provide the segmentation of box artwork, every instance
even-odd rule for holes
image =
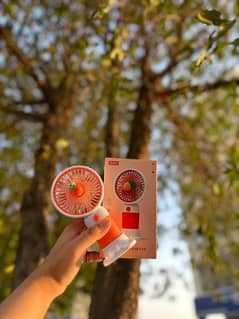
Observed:
[[[157,242],[157,230],[156,214],[157,208],[156,204],[157,184],[157,162],[153,160],[138,160],[130,159],[106,158],[104,170],[104,206],[110,213],[117,223],[128,237],[137,240],[136,245],[129,250],[122,258],[156,258]]]

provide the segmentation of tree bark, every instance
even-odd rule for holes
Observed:
[[[110,266],[106,268],[100,263],[97,268],[90,309],[90,318],[98,319],[102,318],[107,319],[137,319],[137,311],[139,287],[139,274],[140,260],[124,259],[120,259]]]
[[[105,146],[106,152],[105,152],[107,157],[118,157],[120,153],[119,148],[120,144],[119,140],[120,128],[120,122],[119,113],[116,105],[109,105],[108,110],[108,117],[106,127]]]
[[[140,259],[119,259],[113,264],[105,269],[100,263],[97,267],[92,296],[89,315],[89,319],[137,319],[140,270]],[[127,155],[128,158],[147,158],[148,154],[148,146],[151,136],[151,122],[153,111],[150,94],[150,88],[146,70],[147,58],[147,54],[143,60],[142,69],[142,84],[140,89],[135,113],[131,128],[131,136],[128,154]],[[114,125],[118,125],[116,121],[112,121],[113,116],[109,116],[107,121],[111,121],[109,126],[114,133]],[[107,156],[115,156],[115,149],[111,147],[107,146],[108,153]],[[116,112],[116,109],[112,109],[111,112]],[[113,143],[114,139],[107,141]]]
[[[15,269],[13,275],[13,288],[17,286],[33,271],[40,261],[48,253],[48,240],[46,223],[45,218],[47,215],[50,202],[50,197],[49,192],[55,172],[56,158],[56,142],[60,132],[68,125],[72,115],[72,104],[70,99],[58,98],[49,102],[49,111],[43,124],[41,140],[38,149],[35,154],[35,158],[34,175],[30,184],[23,195],[23,199],[20,211],[21,215],[21,227],[19,233],[19,238],[15,262]]]

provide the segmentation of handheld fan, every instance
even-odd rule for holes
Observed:
[[[115,181],[114,189],[117,196],[124,204],[122,214],[122,227],[125,233],[131,238],[140,239],[141,237],[139,229],[139,220],[140,214],[138,202],[141,200],[145,192],[146,184],[144,176],[138,171],[134,169],[129,169],[120,173],[117,177]]]
[[[57,175],[53,182],[51,190],[51,198],[57,210],[66,216],[76,218],[82,217],[86,226],[89,228],[93,226],[102,219],[110,215],[104,207],[100,206],[104,195],[104,190],[103,183],[99,175],[92,169],[86,166],[73,166],[64,170]],[[130,240],[120,229],[111,216],[111,227],[105,236],[98,241],[100,248],[101,248],[105,258],[103,264],[106,266],[112,263],[128,250],[135,244],[135,240]]]

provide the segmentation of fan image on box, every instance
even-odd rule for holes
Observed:
[[[100,206],[104,195],[104,189],[102,180],[96,171],[86,166],[72,166],[59,173],[54,180],[51,189],[51,196],[53,203],[57,210],[68,217],[79,218],[84,218],[85,225],[89,228],[93,226],[102,219],[108,216],[111,218],[111,227],[105,236],[98,241],[100,247],[105,257],[103,262],[104,266],[107,266],[116,260],[134,245],[137,242],[128,238],[126,234],[123,233],[104,207]]]
[[[122,212],[122,227],[123,231],[127,234],[129,238],[139,239],[141,238],[140,229],[139,231],[140,214],[139,205],[137,204],[142,198],[145,192],[146,184],[144,176],[138,171],[134,169],[129,169],[122,172],[117,176],[114,187],[115,188],[115,192],[117,196],[124,204]]]

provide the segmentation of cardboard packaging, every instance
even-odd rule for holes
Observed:
[[[157,211],[156,201],[157,195],[157,162],[153,160],[141,160],[112,158],[105,158],[104,177],[104,206],[112,215],[114,219],[119,226],[129,237],[137,240],[137,244],[125,254],[122,258],[156,258],[157,244],[157,223],[156,219]]]

